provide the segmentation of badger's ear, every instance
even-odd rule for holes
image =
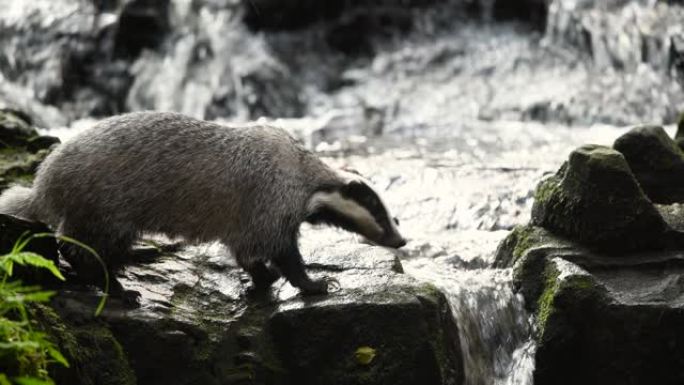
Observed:
[[[363,175],[357,170],[353,168],[347,166],[343,166],[342,168],[341,166],[341,170],[348,173],[353,174],[360,177],[363,177]]]
[[[371,197],[375,196],[376,194],[363,180],[357,179],[351,179],[341,186],[340,191],[342,195],[346,198],[354,200],[358,202],[365,202]]]

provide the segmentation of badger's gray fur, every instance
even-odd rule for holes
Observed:
[[[176,113],[138,112],[112,117],[57,147],[40,166],[32,189],[12,187],[0,196],[0,211],[49,223],[61,234],[73,237],[95,248],[114,270],[130,253],[131,244],[145,232],[158,232],[196,242],[219,240],[228,246],[242,268],[251,274],[256,286],[269,286],[281,274],[304,293],[322,293],[327,291],[326,280],[314,281],[307,276],[297,244],[300,224],[305,221],[336,225],[361,234],[375,243],[399,248],[405,243],[379,196],[361,179],[351,174],[334,170],[301,146],[284,130],[270,126],[230,127],[193,119]],[[79,274],[96,283],[101,277],[96,261],[74,248],[69,248],[63,253]]]

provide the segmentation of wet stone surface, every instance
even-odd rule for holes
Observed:
[[[443,294],[431,285],[422,283],[402,273],[401,264],[393,253],[381,248],[358,244],[348,237],[325,230],[313,237],[317,230],[306,230],[302,250],[312,278],[331,277],[339,281],[340,289],[325,296],[302,297],[297,290],[282,279],[275,283],[269,296],[251,294],[249,278],[235,265],[226,249],[218,244],[187,247],[177,253],[162,255],[158,260],[128,265],[120,276],[124,288],[141,292],[140,308],[129,308],[116,299],[110,299],[102,317],[125,351],[139,383],[220,384],[251,378],[260,383],[315,383],[350,384],[368,381],[379,384],[412,384],[419,380],[434,384],[460,384],[463,376],[462,359],[458,343],[458,330]],[[53,304],[63,319],[76,324],[90,321],[96,298],[91,294],[64,290]],[[377,357],[367,366],[355,362],[354,351],[363,345],[376,349]]]
[[[536,310],[536,333],[537,347],[534,377],[535,384],[571,384],[579,382],[593,384],[617,381],[629,384],[639,384],[652,381],[665,384],[679,383],[684,375],[678,368],[684,359],[678,347],[684,342],[684,335],[678,325],[684,318],[684,301],[682,297],[684,265],[682,252],[652,252],[628,255],[618,259],[595,253],[581,247],[549,241],[530,245],[514,268],[516,278],[526,299]]]

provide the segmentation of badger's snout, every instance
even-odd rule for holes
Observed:
[[[370,242],[381,246],[393,248],[400,248],[406,245],[407,241],[401,235],[398,234],[387,237],[384,237],[376,242],[370,241]]]
[[[407,243],[407,241],[402,237],[398,237],[398,238],[391,241],[388,245],[389,247],[396,248],[400,248],[406,245]]]

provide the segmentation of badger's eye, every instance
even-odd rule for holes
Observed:
[[[399,222],[398,218],[394,217],[393,219],[396,225],[399,226]]]

